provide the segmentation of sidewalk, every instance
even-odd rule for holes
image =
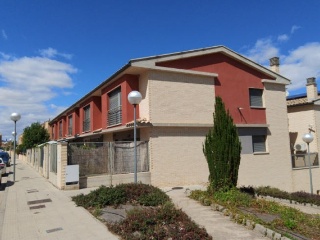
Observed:
[[[108,231],[107,227],[105,226],[84,209],[76,206],[72,200],[62,191],[56,188],[44,178],[28,165],[18,160],[16,167],[16,181],[13,185],[13,175],[9,173],[7,185],[4,195],[5,196],[0,207],[0,213],[4,213],[0,218],[0,240],[85,240],[92,239],[96,240],[115,239],[120,239]],[[7,172],[12,171],[13,167],[7,169]],[[1,218],[3,223],[1,225]]]

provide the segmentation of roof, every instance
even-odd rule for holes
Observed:
[[[287,97],[287,105],[288,107],[295,106],[304,105],[313,104],[315,102],[320,100],[319,98],[320,92],[318,92],[318,99],[312,100],[313,101],[308,101],[307,95],[306,93],[302,93],[290,96]]]
[[[145,68],[145,69],[156,68],[155,63],[159,62],[170,61],[179,59],[192,57],[215,53],[220,52],[257,70],[264,73],[270,77],[275,79],[277,83],[282,84],[290,84],[290,80],[275,72],[239,54],[224,46],[213,46],[215,47],[210,47],[191,50],[173,53],[153,56],[142,58],[132,59],[125,65],[104,81],[95,88],[72,105],[66,109],[50,121],[49,124],[53,123],[66,114],[71,110],[76,107],[88,98],[95,95],[100,89],[113,80],[117,78],[126,73],[130,73],[130,70]],[[270,81],[267,79],[262,79],[266,82]]]
[[[287,99],[287,105],[288,107],[291,106],[304,105],[312,103],[310,101],[309,103],[307,97],[302,97],[304,98],[291,99]]]

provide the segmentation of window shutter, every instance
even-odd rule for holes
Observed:
[[[252,136],[253,146],[253,152],[266,152],[265,137],[266,136]]]
[[[109,110],[114,109],[120,106],[121,104],[121,94],[120,89],[115,90],[114,92],[110,93],[109,98]]]
[[[262,89],[251,89],[249,90],[250,98],[250,106],[263,107],[262,99],[262,95],[263,91]]]
[[[108,119],[108,126],[119,124],[122,122],[122,115],[121,96],[121,88],[117,88],[119,89],[116,89],[112,92],[108,94],[109,98],[109,102]]]

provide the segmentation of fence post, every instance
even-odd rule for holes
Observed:
[[[57,154],[57,187],[62,190],[65,189],[66,185],[66,176],[67,156],[67,149],[68,143],[66,142],[59,142],[57,146],[58,149]]]
[[[110,179],[110,183],[111,187],[113,185],[112,180],[114,169],[114,146],[113,142],[108,142],[108,153],[109,169]]]

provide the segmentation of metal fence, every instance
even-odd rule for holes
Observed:
[[[56,173],[57,173],[57,144],[50,144],[49,147],[50,148],[49,151],[50,167],[50,171]]]
[[[295,154],[291,155],[292,159],[292,168],[302,168],[309,167],[309,161],[308,154],[304,153],[302,154]],[[316,153],[310,153],[310,162],[311,167],[315,166],[319,166],[318,154]]]
[[[73,165],[78,164],[79,166],[80,176],[87,176],[101,174],[117,174],[134,173],[134,143],[130,142],[83,142],[81,143],[68,143],[68,165]],[[137,141],[137,172],[148,172],[149,170],[148,142]]]

